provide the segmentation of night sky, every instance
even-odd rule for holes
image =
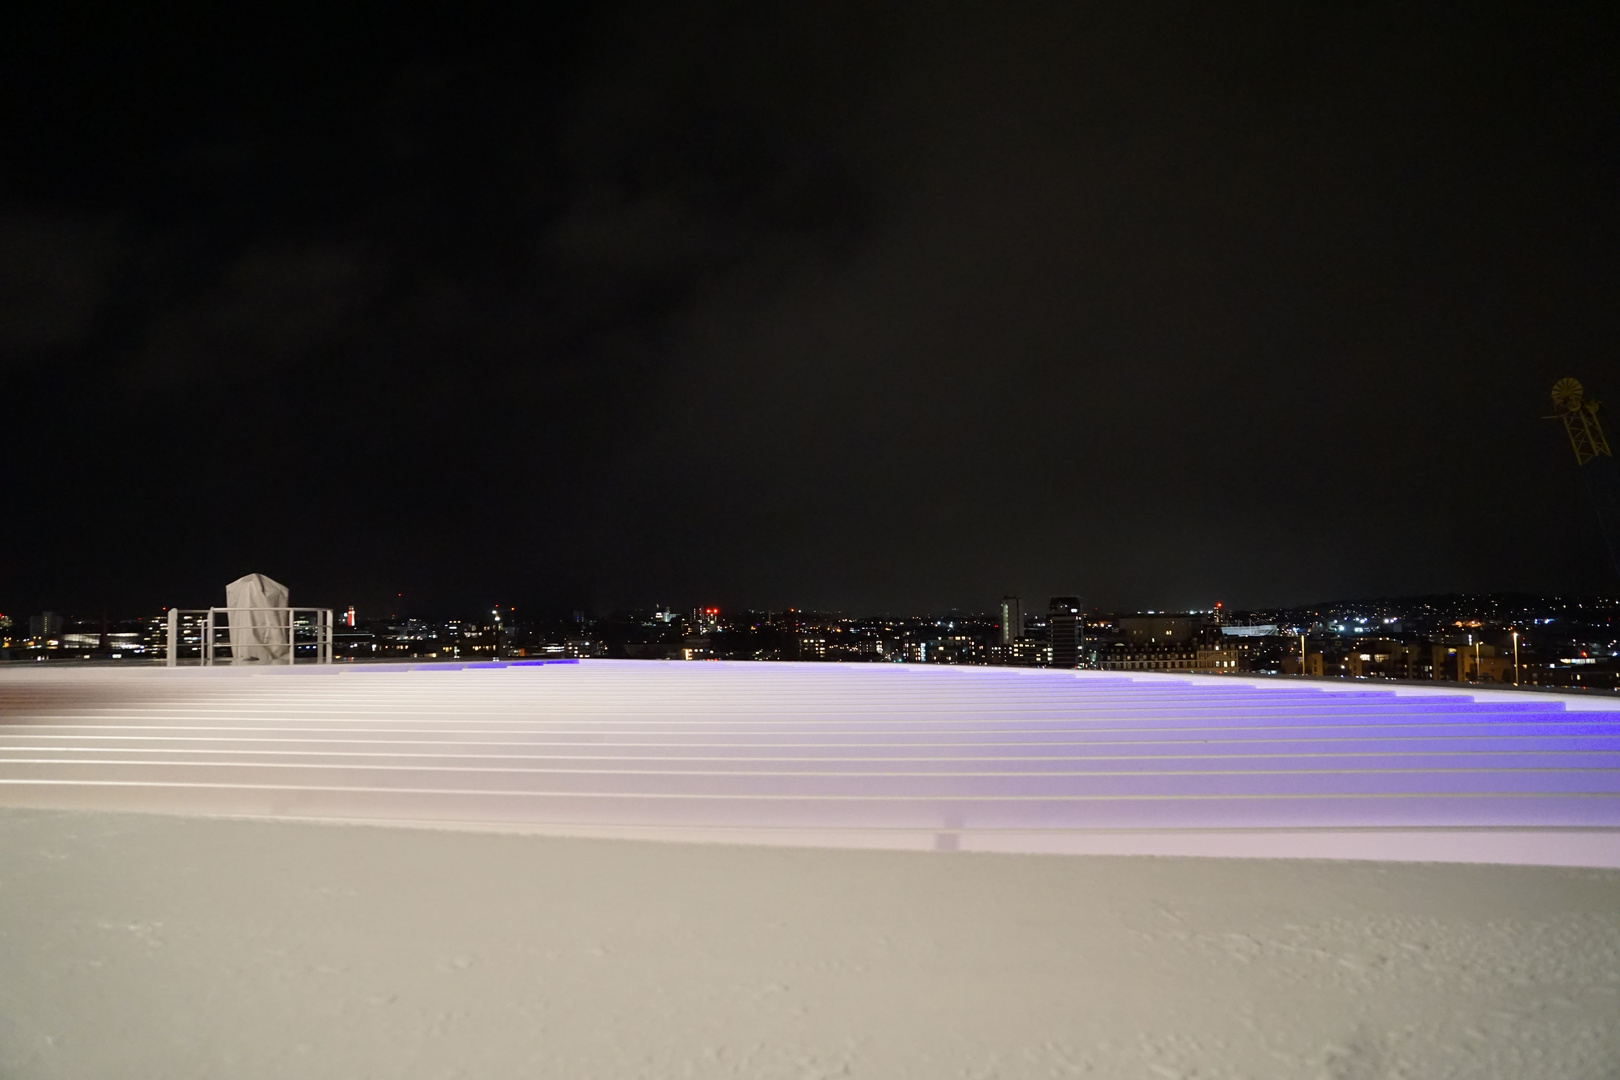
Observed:
[[[254,570],[288,583],[295,603],[458,612],[501,602],[557,610],[667,604],[888,610],[988,609],[1002,594],[1078,593],[1102,608],[1235,607],[1426,592],[1611,588],[1600,540],[1546,393],[1568,374],[1620,409],[1617,182],[1620,54],[1604,5],[862,3],[525,5],[522,18],[412,18],[407,4],[251,23],[231,4],[202,19],[165,4],[89,10],[54,4],[6,17],[0,41],[0,408],[5,452],[0,611],[138,612],[222,602],[224,582]]]

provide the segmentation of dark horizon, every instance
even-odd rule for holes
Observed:
[[[0,422],[8,449],[0,612],[146,611],[219,602],[226,581],[260,571],[289,585],[295,602],[379,610],[398,592],[425,611],[476,611],[494,602],[559,611],[686,601],[736,609],[941,610],[1074,593],[1101,609],[1301,606],[1317,597],[1509,592],[1612,594],[1617,584],[1547,392],[1564,375],[1617,402],[1615,117],[1620,95],[1607,7],[1393,5],[1344,11],[1255,2],[1203,12],[1170,5],[984,7],[891,2],[782,10],[730,4],[604,4],[473,23],[333,13],[325,23],[110,9],[94,19],[42,4],[13,16],[0,78]]]

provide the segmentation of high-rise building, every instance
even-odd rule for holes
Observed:
[[[1075,596],[1051,597],[1049,604],[1048,620],[1051,646],[1052,666],[1056,668],[1076,668],[1080,665],[1084,635],[1084,626],[1080,598]]]
[[[1009,595],[1002,598],[1000,605],[1000,630],[999,643],[1004,645],[1013,643],[1023,637],[1023,621],[1019,597]]]
[[[64,623],[63,617],[55,612],[48,611],[41,614],[30,617],[30,637],[37,639],[57,638],[62,632]]]

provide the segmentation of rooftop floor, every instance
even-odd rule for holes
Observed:
[[[577,664],[339,666],[284,669],[0,670],[0,806],[371,822],[559,834],[824,846],[1072,853],[1286,856],[1620,866],[1620,702],[1548,695],[1232,678],[986,668],[585,661]]]

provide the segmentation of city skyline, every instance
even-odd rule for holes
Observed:
[[[1098,611],[1074,596],[1055,596],[1024,614],[1021,598],[1004,596],[992,610],[870,615],[797,609],[725,610],[708,603],[683,610],[667,604],[604,614],[525,612],[504,604],[453,617],[417,613],[367,616],[354,609],[307,609],[276,633],[294,644],[278,663],[404,663],[451,669],[591,660],[883,663],[1069,669],[1251,677],[1306,677],[1404,683],[1456,683],[1608,693],[1620,689],[1620,601],[1612,597],[1541,597],[1509,594],[1342,601],[1311,608],[1240,611],[1220,605],[1193,611]],[[179,610],[135,619],[77,618],[49,611],[20,620],[0,615],[0,660],[16,663],[93,661],[123,666],[233,663],[236,634],[227,608]]]

